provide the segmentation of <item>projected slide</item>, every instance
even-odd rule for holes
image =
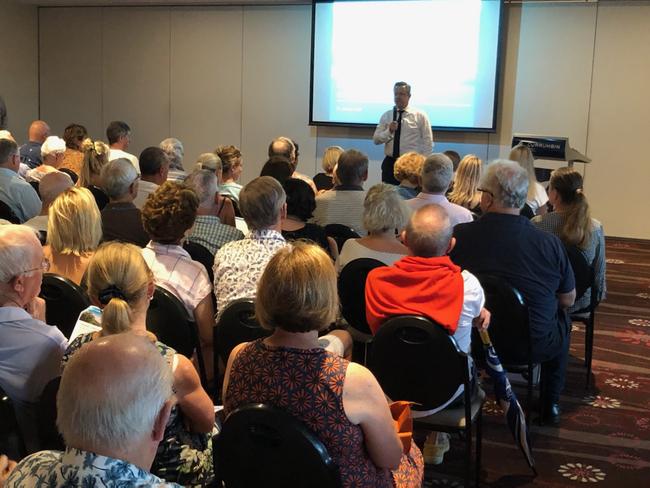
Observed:
[[[311,119],[313,123],[356,124],[376,124],[382,113],[393,106],[392,88],[396,81],[405,81],[412,85],[411,105],[425,111],[434,127],[457,129],[494,129],[494,120],[500,12],[500,0],[437,0],[397,1],[337,1],[314,4],[313,58]]]

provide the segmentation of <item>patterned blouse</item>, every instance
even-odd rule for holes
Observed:
[[[212,451],[212,434],[192,433],[185,428],[184,414],[176,404],[172,409],[163,439],[160,443],[151,470],[153,474],[168,481],[178,483],[184,486],[206,486],[213,482],[214,477]],[[69,346],[62,360],[62,370],[71,357],[85,344],[93,340],[94,333],[79,335]],[[156,345],[171,369],[175,354],[175,350],[157,341]]]
[[[344,412],[342,398],[345,377],[349,361],[320,348],[315,349],[271,348],[260,339],[245,346],[237,356],[232,366],[224,403],[224,411],[226,415],[243,405],[250,403],[267,403],[287,411],[303,422],[322,440],[335,463],[339,466],[343,487],[365,487],[372,488],[396,486],[401,487],[421,486],[423,469],[422,455],[413,442],[410,455],[403,455],[399,468],[392,472],[374,465],[367,452],[361,427],[351,423]]]
[[[216,254],[214,266],[214,287],[218,312],[222,311],[231,301],[241,298],[254,298],[256,294],[257,284],[268,262],[275,253],[287,244],[282,234],[274,230],[263,230],[253,231],[247,238],[225,244]]]
[[[54,488],[63,486],[72,488],[101,487],[180,487],[175,483],[169,483],[134,465],[124,461],[73,448],[68,448],[64,452],[54,451],[41,451],[33,454],[23,459],[11,474],[6,483],[7,488],[20,488],[33,487]]]

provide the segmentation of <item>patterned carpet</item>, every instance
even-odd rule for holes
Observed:
[[[563,414],[559,428],[531,425],[531,439],[539,476],[534,478],[509,433],[494,401],[488,401],[484,407],[483,453],[481,485],[492,487],[560,487],[588,485],[599,487],[650,487],[650,242],[607,239],[607,300],[601,303],[596,315],[592,389],[585,392],[586,369],[584,365],[584,325],[573,324],[570,358],[566,386],[561,402]],[[452,437],[452,450],[446,455],[444,465],[427,467],[425,486],[462,487],[463,459],[463,442]],[[525,399],[524,391],[518,388],[518,398]]]

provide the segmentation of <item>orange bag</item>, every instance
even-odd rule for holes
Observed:
[[[403,452],[407,455],[410,451],[413,432],[413,421],[411,415],[411,402],[405,401],[396,401],[389,404],[389,406],[395,425],[398,436],[403,446]]]

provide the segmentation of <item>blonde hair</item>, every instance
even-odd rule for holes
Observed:
[[[342,147],[338,146],[329,146],[325,151],[322,160],[322,167],[326,174],[330,175],[332,174],[340,156],[344,151]]]
[[[77,256],[81,256],[96,249],[102,237],[101,216],[94,197],[90,191],[85,188],[71,187],[66,190],[55,199],[48,210],[47,244],[55,251],[61,254],[69,254]]]
[[[409,211],[404,199],[400,197],[395,186],[383,183],[379,183],[371,187],[368,191],[364,200],[363,223],[363,227],[370,233],[392,231],[396,230],[401,231],[406,224],[409,218]]]
[[[103,305],[102,320],[102,335],[109,335],[116,334],[130,330],[133,317],[132,308],[146,296],[149,284],[153,281],[153,276],[142,255],[141,249],[131,244],[116,242],[111,242],[101,246],[92,257],[87,268],[87,286],[89,295],[96,298]]]
[[[399,181],[407,180],[409,182],[415,185],[419,185],[420,179],[420,175],[422,171],[422,167],[425,160],[425,156],[412,151],[404,154],[397,159],[394,166],[394,177]]]
[[[518,163],[521,167],[525,169],[528,175],[529,185],[528,187],[527,200],[533,200],[536,193],[536,188],[535,188],[537,181],[535,174],[534,161],[534,157],[530,148],[526,145],[520,143],[514,147],[511,151],[508,159]]]
[[[331,258],[319,246],[300,241],[296,241],[278,251],[270,260],[258,284],[255,307],[255,314],[261,325],[268,329],[278,328],[290,332],[306,332],[314,330],[321,330],[328,326],[336,319],[338,308],[337,276]]]
[[[552,172],[549,184],[549,189],[554,189],[567,209],[564,213],[566,217],[559,233],[559,237],[565,244],[572,245],[576,245],[583,249],[587,247],[590,241],[592,230],[592,222],[588,202],[583,191],[583,179],[581,174],[577,170],[567,167],[562,167]]]
[[[93,178],[100,175],[102,169],[108,162],[109,147],[103,141],[93,141],[89,138],[85,138],[81,145],[81,150],[83,153],[83,160],[78,182],[76,186],[87,187],[93,184]]]
[[[478,189],[483,170],[483,161],[475,155],[469,154],[462,158],[456,173],[452,192],[449,194],[448,199],[451,202],[469,209],[473,209],[480,203],[481,195]]]

